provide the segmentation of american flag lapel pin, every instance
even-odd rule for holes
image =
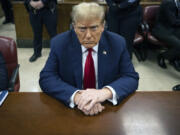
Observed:
[[[103,53],[105,55],[108,53],[104,50]]]

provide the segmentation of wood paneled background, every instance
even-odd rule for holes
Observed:
[[[32,29],[29,22],[29,17],[28,13],[25,8],[23,2],[18,1],[20,2],[15,1],[17,2],[13,2],[13,6],[15,23],[16,32],[17,40],[18,47],[32,47],[32,43],[33,37]],[[73,4],[74,5],[80,2],[85,1],[93,1],[91,0],[64,0],[64,2],[59,2],[57,6],[58,10],[58,25],[57,29],[58,33],[61,33],[68,30],[70,25],[70,15]],[[160,4],[161,0],[141,0],[141,4],[143,7],[149,5],[155,5]],[[48,41],[49,39],[49,37],[45,28],[43,28],[43,39]],[[45,41],[44,45],[48,47],[49,45]],[[103,2],[99,3],[102,4],[104,6],[106,6],[107,5]],[[93,0],[95,1],[97,0]]]

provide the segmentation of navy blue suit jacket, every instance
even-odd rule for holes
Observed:
[[[40,74],[40,86],[44,92],[53,97],[61,101],[66,105],[69,106],[70,98],[75,91],[79,89],[83,89],[82,86],[83,81],[82,74],[82,54],[81,45],[78,39],[74,30],[71,30],[56,36],[51,41],[51,49],[49,57],[43,69]],[[120,101],[133,92],[137,89],[138,85],[138,79],[139,79],[138,75],[135,71],[131,62],[126,46],[124,38],[114,33],[108,32],[109,31],[104,31],[99,42],[98,55],[98,85],[99,89],[100,89],[107,85],[111,86],[116,92],[118,101]],[[106,54],[102,53],[106,50]]]

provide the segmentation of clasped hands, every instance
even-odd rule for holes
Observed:
[[[31,6],[36,9],[40,9],[44,7],[44,5],[42,1],[41,0],[37,1],[33,1],[31,0],[30,3]]]
[[[74,99],[75,104],[76,104],[78,109],[79,109],[86,115],[96,115],[104,110],[105,108],[101,103],[108,99],[112,98],[112,93],[108,88],[104,88],[100,90],[95,89],[91,89],[81,90],[76,93]]]

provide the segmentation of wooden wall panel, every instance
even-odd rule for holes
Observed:
[[[29,16],[24,6],[23,2],[19,2],[21,1],[17,2],[13,2],[13,8],[14,12],[15,24],[17,40],[21,40],[21,41],[25,40],[29,40],[32,41],[33,39],[33,35],[31,26],[29,20]],[[57,8],[58,6],[58,25],[57,29],[58,33],[60,33],[64,32],[68,30],[70,26],[70,15],[72,8],[72,6],[82,1],[93,1],[91,0],[63,0],[66,2],[59,2]],[[160,4],[160,1],[162,0],[150,0],[152,1],[146,0],[141,0],[141,4],[143,7],[149,5]],[[43,39],[45,40],[49,40],[49,37],[45,28],[43,28]],[[105,6],[107,5],[105,3],[100,3]],[[22,45],[17,45],[20,46]]]

